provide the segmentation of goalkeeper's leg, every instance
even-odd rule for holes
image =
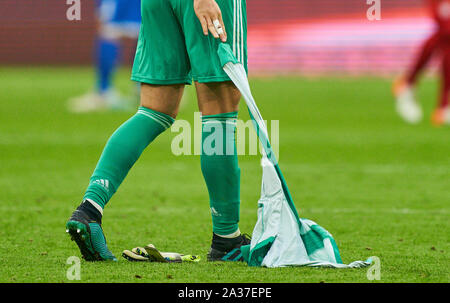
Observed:
[[[240,206],[240,170],[238,164],[235,137],[237,115],[240,97],[240,93],[231,82],[220,82],[218,83],[196,83],[200,111],[202,112],[202,142],[201,169],[209,192],[213,229],[213,235],[211,247],[208,256],[208,261],[227,260],[238,261],[242,259],[239,249],[242,245],[248,244],[249,240],[241,234],[238,226]]]
[[[85,260],[115,260],[114,256],[107,247],[101,226],[103,210],[145,148],[160,134],[172,125],[177,114],[184,87],[184,84],[163,86],[143,85],[141,91],[141,105],[136,114],[118,128],[110,138],[105,147],[91,179],[82,202],[66,224],[67,231],[76,242]]]

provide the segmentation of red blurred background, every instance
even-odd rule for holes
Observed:
[[[248,24],[249,67],[252,74],[281,74],[285,73],[310,74],[338,73],[343,74],[389,74],[403,69],[416,50],[419,43],[433,28],[433,24],[425,8],[423,0],[381,0],[381,21],[369,21],[365,15],[370,6],[363,0],[247,0],[248,12]],[[67,5],[65,0],[0,0],[0,65],[86,65],[92,63],[95,34],[94,7],[94,0],[82,0],[82,21],[67,21],[66,16]],[[123,64],[131,64],[133,56],[133,41],[127,41],[123,60]]]

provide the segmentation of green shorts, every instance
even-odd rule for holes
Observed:
[[[132,73],[131,79],[138,82],[161,85],[176,84],[191,84],[193,80],[203,83],[212,82],[221,82],[230,80],[221,67],[217,51],[220,40],[215,38],[210,34],[205,37],[200,22],[196,16],[193,7],[193,0],[142,0],[141,9],[142,21]],[[215,0],[220,7],[227,35],[227,42],[233,50],[236,57],[247,68],[247,29],[246,6],[245,0]]]

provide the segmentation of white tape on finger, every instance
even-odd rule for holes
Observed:
[[[217,19],[213,21],[213,24],[219,36],[220,35],[224,34],[224,32],[219,20]]]

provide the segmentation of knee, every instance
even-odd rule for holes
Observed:
[[[217,83],[197,84],[197,93],[200,111],[201,111],[203,115],[213,115],[218,114],[238,111],[241,94],[239,90],[235,86],[232,82],[223,82]]]
[[[233,85],[230,89],[230,95],[231,103],[237,106],[238,106],[241,98],[241,94],[239,90]]]
[[[172,118],[176,118],[179,108],[179,104],[181,100],[183,93],[184,88],[184,84],[174,85],[155,85],[143,84],[141,87],[141,100],[140,105],[155,111],[171,116]]]

